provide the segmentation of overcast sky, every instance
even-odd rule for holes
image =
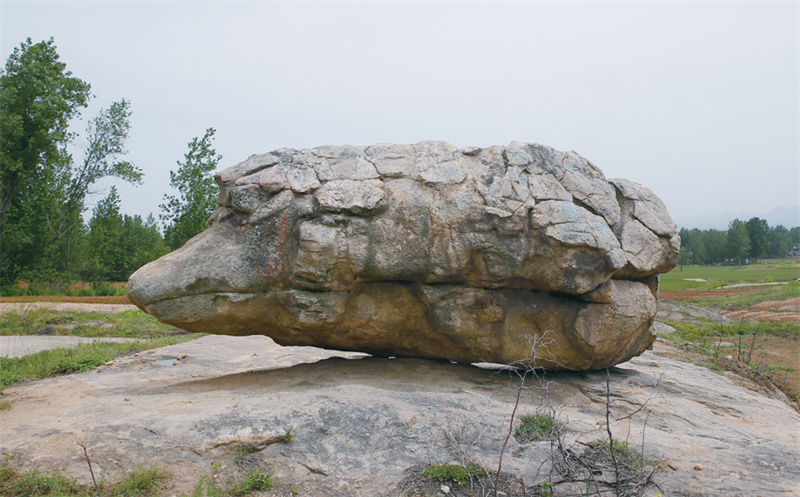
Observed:
[[[447,141],[459,146],[506,145],[515,140],[543,143],[561,150],[574,150],[603,169],[608,178],[624,177],[646,185],[662,198],[679,225],[726,224],[732,215],[766,215],[771,223],[800,225],[800,39],[798,2],[593,2],[429,3],[116,2],[49,2],[0,0],[2,59],[29,36],[35,42],[53,37],[66,68],[90,84],[96,97],[84,117],[123,97],[132,101],[133,116],[128,158],[146,173],[142,187],[120,186],[123,213],[158,214],[163,195],[169,192],[169,173],[187,150],[187,143],[210,126],[217,129],[215,145],[225,169],[253,155],[282,147],[304,148],[327,144],[413,143],[430,139]]]

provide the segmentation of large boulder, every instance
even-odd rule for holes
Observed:
[[[653,343],[651,326],[657,310],[657,274],[675,267],[681,239],[663,203],[649,189],[627,180],[607,180],[598,168],[574,152],[560,152],[544,145],[514,142],[507,147],[459,148],[444,142],[424,142],[413,145],[327,146],[306,150],[281,149],[251,158],[216,175],[221,197],[208,229],[179,249],[141,268],[129,279],[128,298],[162,321],[190,331],[232,335],[268,335],[282,345],[309,345],[389,356],[413,356],[465,362],[489,362],[579,370],[605,368],[640,354]]]

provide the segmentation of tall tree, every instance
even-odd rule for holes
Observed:
[[[11,283],[23,276],[47,279],[66,279],[71,270],[73,250],[83,232],[82,214],[91,185],[101,178],[111,176],[134,183],[141,181],[142,173],[129,162],[119,159],[127,152],[124,145],[130,129],[130,103],[124,99],[103,110],[88,123],[84,139],[86,143],[82,162],[75,164],[66,146],[77,137],[68,131],[69,123],[90,100],[90,85],[72,76],[59,59],[53,40],[33,44],[29,38],[10,56],[0,80],[0,172],[2,195],[0,203],[0,282]]]
[[[189,150],[185,155],[183,162],[178,161],[178,170],[170,172],[170,186],[178,190],[178,195],[164,195],[165,203],[160,206],[164,212],[160,217],[165,223],[164,237],[169,247],[174,250],[180,247],[190,239],[208,227],[208,219],[216,208],[219,189],[213,177],[213,173],[222,157],[211,147],[215,132],[214,128],[208,128],[201,139],[195,138],[188,144]]]
[[[749,255],[751,246],[747,227],[745,222],[735,218],[729,225],[727,236],[727,247],[729,257],[739,262],[743,262]]]
[[[92,282],[97,282],[106,280],[121,281],[121,274],[122,248],[120,242],[123,224],[123,218],[119,211],[120,199],[115,186],[111,186],[108,196],[98,202],[93,211],[93,215],[89,223],[87,269],[86,274]]]
[[[770,247],[768,253],[768,257],[779,258],[785,258],[792,246],[792,244],[790,232],[783,225],[779,225],[771,229],[770,238]]]
[[[760,259],[766,256],[769,248],[770,229],[767,220],[754,217],[747,221],[746,226],[750,243],[750,258],[755,259]]]
[[[120,159],[127,153],[125,142],[129,136],[131,111],[129,101],[124,99],[113,103],[106,109],[102,109],[96,117],[89,121],[85,135],[86,144],[83,160],[78,166],[74,167],[66,189],[66,200],[65,211],[58,234],[69,228],[64,224],[75,214],[84,210],[84,202],[91,186],[99,179],[106,177],[115,177],[134,184],[141,183],[142,172],[130,162]]]
[[[120,278],[125,280],[136,270],[143,265],[162,256],[168,252],[166,245],[154,219],[151,214],[143,221],[140,215],[129,216],[124,214],[119,242],[122,256]]]
[[[18,238],[9,245],[4,236],[10,223],[20,220],[27,210],[22,204],[22,197],[27,196],[27,201],[32,200],[31,187],[46,181],[57,181],[62,179],[53,169],[68,162],[65,144],[69,138],[68,126],[71,119],[79,114],[81,108],[86,106],[90,97],[90,85],[72,75],[60,61],[53,39],[34,44],[29,38],[11,54],[0,77],[0,182],[0,264],[0,281],[8,281],[6,260],[10,248],[19,248],[25,241]],[[15,229],[17,235],[21,230]]]

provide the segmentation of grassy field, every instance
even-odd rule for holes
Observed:
[[[45,308],[34,308],[13,311],[0,315],[0,335],[54,335],[98,337],[161,338],[183,332],[171,326],[161,323],[155,318],[139,310],[131,310],[118,313],[59,311]]]
[[[109,361],[118,356],[166,346],[196,338],[202,335],[186,333],[182,330],[161,323],[151,316],[139,310],[111,314],[96,312],[61,312],[43,308],[32,308],[19,311],[13,310],[0,316],[0,336],[33,335],[51,336],[56,335],[90,337],[123,337],[140,339],[131,343],[94,342],[71,348],[59,348],[47,350],[17,358],[0,357],[0,399],[3,389],[20,382],[45,378],[58,375],[88,371]]]
[[[744,266],[686,266],[682,269],[677,268],[661,277],[661,298],[683,305],[701,306],[719,313],[719,319],[713,320],[706,317],[689,317],[692,311],[687,311],[681,322],[667,321],[676,331],[660,335],[663,338],[692,346],[708,355],[701,363],[707,367],[744,373],[753,379],[774,383],[794,401],[800,403],[800,320],[797,308],[800,289],[800,260],[782,260]],[[722,288],[742,283],[784,283],[774,285]]]
[[[746,283],[786,282],[800,278],[800,260],[790,261],[785,261],[768,262],[743,266],[689,266],[677,267],[671,271],[660,276],[660,287],[667,290],[712,289],[728,285]]]

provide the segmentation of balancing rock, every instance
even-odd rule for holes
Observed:
[[[560,369],[584,370],[606,368],[646,351],[654,339],[651,327],[657,311],[658,274],[671,270],[676,264],[681,239],[663,203],[649,189],[628,180],[606,180],[601,170],[575,152],[560,152],[543,145],[514,142],[508,146],[458,148],[448,143],[427,141],[412,145],[326,146],[303,150],[281,149],[253,157],[216,175],[221,189],[218,208],[209,221],[210,227],[177,250],[139,269],[128,282],[128,297],[137,305],[160,320],[189,331],[231,335],[268,335],[281,345],[304,345],[365,352],[383,356],[412,356],[464,362],[489,362]]]

